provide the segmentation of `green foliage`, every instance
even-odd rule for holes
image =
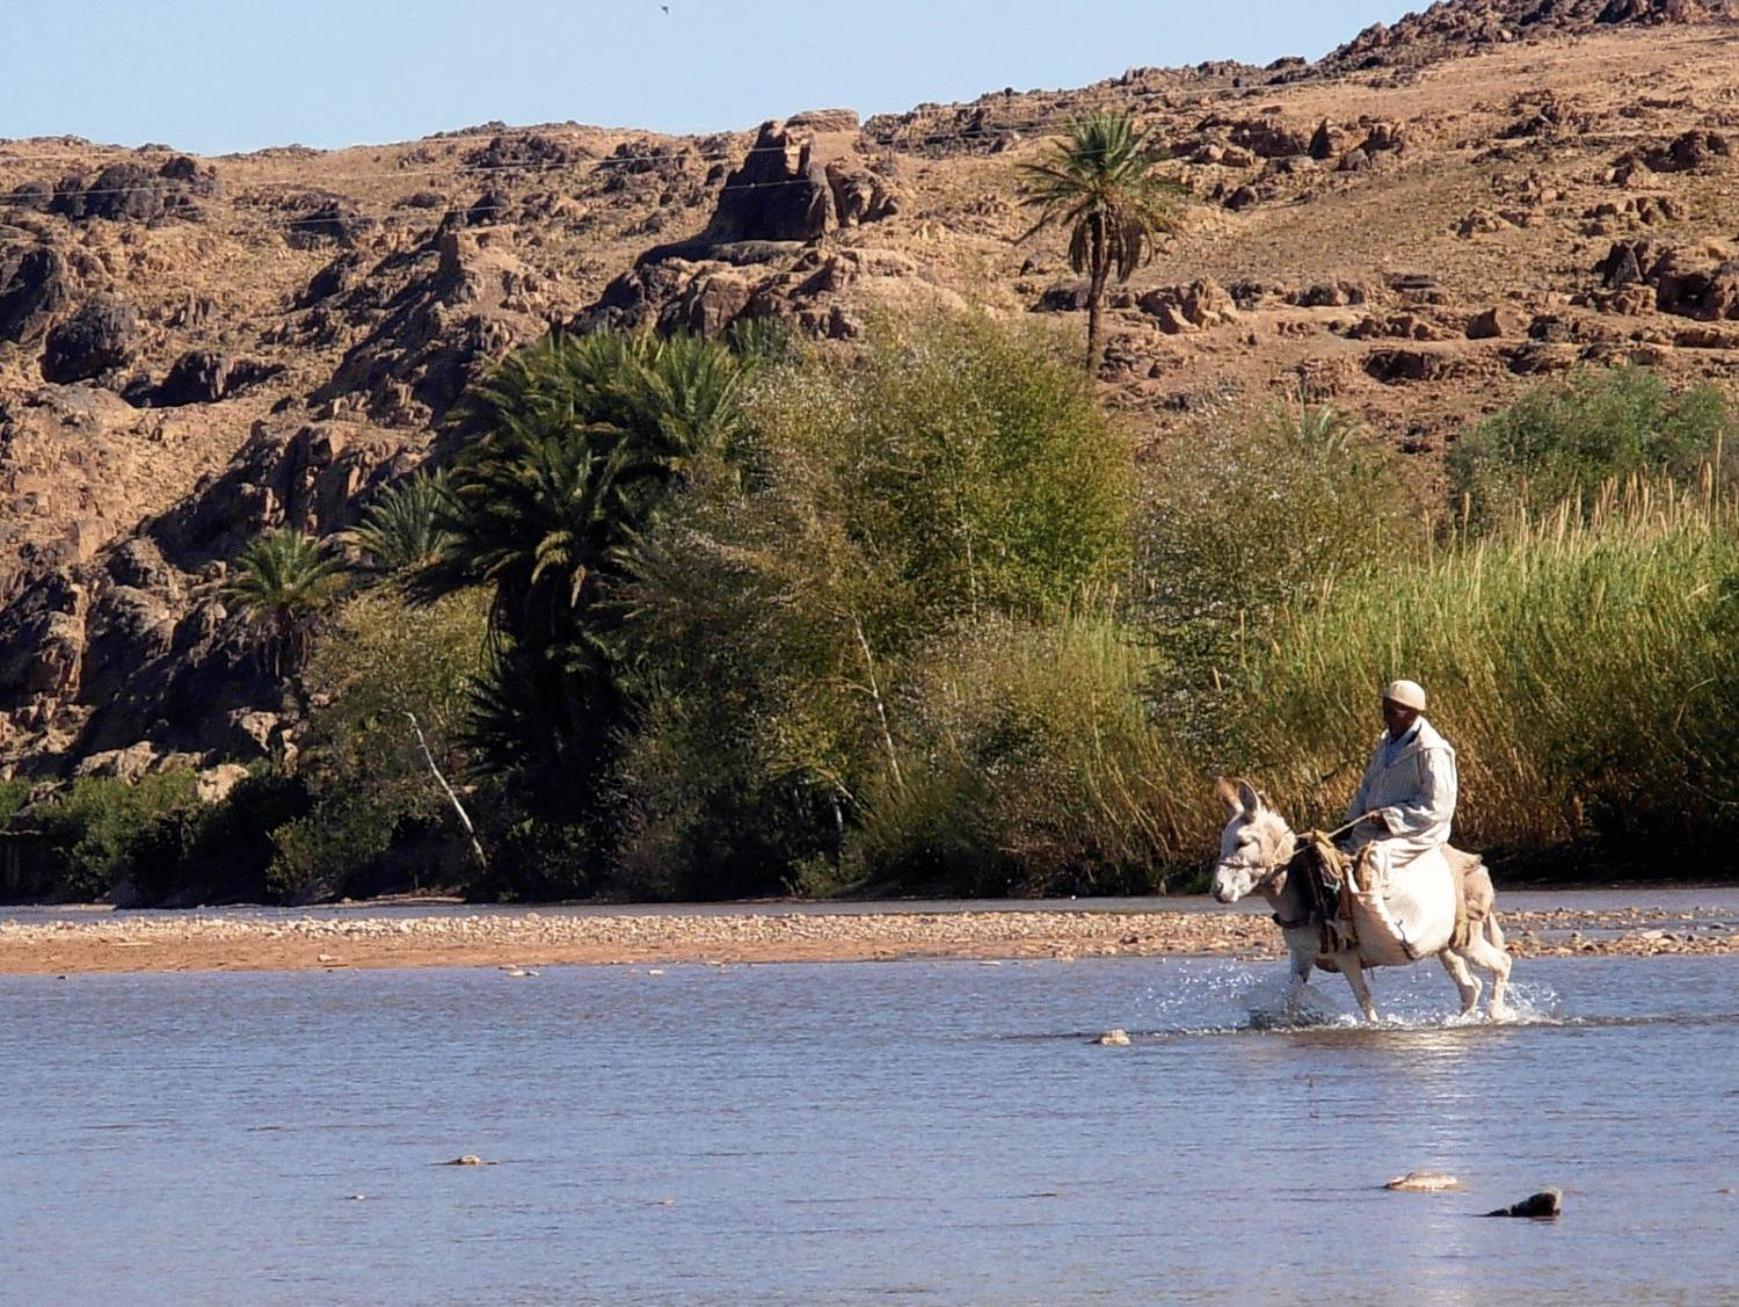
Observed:
[[[1189,804],[1192,778],[1177,748],[1148,716],[1142,696],[1151,657],[1130,630],[1103,613],[1087,612],[1036,625],[993,619],[965,628],[916,659],[903,685],[898,723],[905,769],[902,778],[880,777],[867,808],[860,857],[872,883],[977,894],[1146,893],[1158,886],[1162,868],[1196,853],[1176,840],[1179,799]]]
[[[1686,486],[1724,444],[1731,448],[1732,412],[1723,391],[1708,384],[1675,394],[1659,376],[1638,367],[1607,371],[1583,371],[1564,383],[1540,386],[1470,432],[1449,452],[1448,465],[1459,510],[1475,528],[1486,530],[1526,510],[1549,511],[1569,498],[1587,507],[1603,482],[1636,474],[1664,475]]]
[[[362,552],[373,569],[387,575],[402,574],[430,566],[438,560],[450,543],[450,535],[442,526],[443,516],[451,512],[451,492],[446,472],[436,470],[408,476],[387,486],[367,507],[359,524],[346,535]]]
[[[1025,203],[1038,207],[1038,220],[1022,240],[1054,226],[1069,231],[1068,256],[1074,271],[1089,278],[1089,317],[1088,368],[1092,371],[1100,357],[1100,319],[1106,285],[1112,276],[1123,283],[1152,256],[1159,234],[1172,229],[1180,188],[1154,172],[1160,157],[1128,113],[1102,110],[1070,122],[1045,163],[1023,165]]]
[[[153,827],[161,818],[196,805],[194,775],[188,771],[150,773],[133,782],[111,777],[86,777],[75,780],[67,789],[32,806],[29,823],[45,836],[61,867],[60,888],[64,897],[89,902],[108,894],[131,873],[137,860],[155,850]]]
[[[314,806],[302,822],[279,833],[271,883],[275,894],[303,898],[325,893],[364,873],[391,846],[394,833],[446,830],[449,841],[468,843],[418,741],[412,715],[443,775],[457,779],[471,766],[463,741],[474,680],[486,664],[487,600],[480,590],[459,591],[426,604],[409,606],[395,589],[379,588],[354,595],[337,610],[310,656],[304,679],[315,705],[300,770]]]
[[[279,529],[253,540],[238,557],[225,593],[248,614],[261,634],[274,676],[293,675],[306,659],[315,620],[343,583],[343,562],[325,543],[293,529]]]
[[[794,883],[851,883],[845,843],[872,790],[898,784],[901,677],[939,630],[1004,619],[1039,623],[1059,619],[1085,593],[1111,587],[1127,560],[1132,458],[1124,437],[1107,422],[1078,373],[1054,358],[1041,340],[976,317],[882,324],[856,370],[842,374],[817,359],[768,374],[756,388],[736,463],[700,463],[690,490],[634,556],[637,582],[627,593],[628,631],[650,700],[624,768],[643,818],[627,860],[645,876],[660,866],[689,892],[736,893]]]
[[[37,802],[17,822],[42,834],[48,846],[53,893],[60,898],[78,900],[109,898],[123,907],[268,899],[265,870],[274,852],[270,832],[308,811],[308,799],[300,779],[263,766],[238,782],[224,801],[211,806],[198,801],[193,773],[180,771],[146,775],[134,783],[115,778],[83,778]]]
[[[1142,514],[1138,546],[1138,593],[1144,617],[1163,658],[1155,669],[1153,691],[1158,705],[1203,751],[1204,765],[1231,768],[1240,764],[1224,738],[1230,700],[1243,690],[1239,680],[1243,649],[1269,638],[1281,613],[1349,575],[1418,558],[1428,540],[1427,520],[1383,453],[1349,417],[1330,408],[1301,405],[1273,410],[1247,428],[1214,428],[1179,439],[1163,454]]]
[[[276,854],[267,872],[267,888],[272,897],[280,901],[300,904],[334,896],[347,878],[363,873],[392,846],[395,829],[394,818],[364,797],[338,798],[321,804],[316,810],[283,824],[272,833]]]
[[[523,780],[529,801],[546,812],[572,812],[577,798],[598,786],[614,761],[617,737],[631,708],[614,600],[623,574],[622,553],[654,525],[674,486],[686,480],[698,461],[730,448],[741,428],[740,398],[756,362],[711,341],[604,333],[580,338],[556,334],[513,354],[470,400],[469,412],[487,433],[462,454],[452,473],[452,508],[440,521],[451,537],[439,560],[418,579],[424,597],[478,584],[490,590],[494,658],[479,687],[470,742],[485,765]]]
[[[28,801],[31,791],[31,783],[23,778],[0,779],[0,831],[4,831]]]

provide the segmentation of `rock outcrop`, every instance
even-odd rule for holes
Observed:
[[[48,332],[41,364],[42,377],[49,382],[64,384],[112,378],[131,363],[138,349],[140,333],[136,312],[126,302],[108,297],[88,303]]]

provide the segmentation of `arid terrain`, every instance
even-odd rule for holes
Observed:
[[[481,910],[416,916],[196,916],[175,918],[95,915],[49,922],[0,921],[0,974],[67,974],[83,972],[497,966],[510,970],[543,965],[877,961],[914,958],[1071,960],[1082,957],[1230,956],[1249,959],[1283,958],[1281,934],[1265,916],[1155,910],[1134,912],[997,911],[794,914],[737,911],[727,914],[569,914]],[[1662,914],[1632,907],[1594,912],[1571,909],[1506,914],[1509,948],[1517,957],[1716,955],[1739,953],[1739,937],[1728,913],[1707,909]]]
[[[227,566],[252,535],[285,523],[324,534],[345,527],[377,488],[466,436],[452,409],[467,383],[512,347],[557,326],[645,325],[719,332],[737,320],[777,315],[815,338],[849,342],[878,308],[975,305],[1084,332],[1080,288],[1056,236],[1025,243],[1018,165],[1040,158],[1053,127],[1093,107],[1130,108],[1175,158],[1169,169],[1193,197],[1158,258],[1115,294],[1102,386],[1144,451],[1222,418],[1299,393],[1358,413],[1425,486],[1467,421],[1579,362],[1638,362],[1678,382],[1739,377],[1739,30],[1724,5],[1674,0],[1457,0],[1389,29],[1374,29],[1320,62],[1144,70],[1073,92],[1009,92],[862,122],[849,110],[806,111],[743,133],[683,139],[562,124],[517,129],[498,124],[392,145],[323,152],[293,146],[213,159],[55,138],[0,142],[0,774],[56,775],[243,763],[293,747],[295,724],[255,666],[220,593]]]

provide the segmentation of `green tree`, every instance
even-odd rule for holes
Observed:
[[[484,667],[487,601],[480,590],[461,591],[423,605],[409,605],[394,586],[365,589],[344,600],[323,626],[302,675],[314,706],[298,772],[314,805],[301,821],[278,836],[272,888],[279,894],[303,898],[329,893],[368,872],[379,856],[407,839],[424,847],[471,848],[475,862],[483,862],[464,799],[450,790],[446,778],[464,773],[470,760],[462,742],[472,680]],[[421,868],[411,866],[411,885],[417,887]]]
[[[1051,228],[1065,228],[1069,234],[1068,257],[1073,270],[1088,279],[1087,370],[1095,371],[1102,353],[1102,320],[1105,292],[1112,276],[1123,283],[1151,257],[1159,234],[1173,229],[1179,187],[1154,172],[1160,158],[1128,113],[1104,110],[1069,122],[1064,139],[1054,144],[1048,160],[1023,166],[1025,203],[1039,208],[1039,219],[1021,240]]]
[[[451,540],[442,523],[442,515],[450,509],[451,493],[446,472],[438,471],[421,472],[389,484],[366,508],[358,525],[346,534],[349,541],[361,550],[373,570],[387,575],[408,573],[436,562]]]
[[[239,555],[225,593],[244,610],[260,635],[274,677],[294,676],[306,659],[314,622],[343,584],[344,563],[325,543],[297,530],[283,528],[256,538]]]
[[[1471,528],[1485,531],[1525,512],[1552,511],[1568,498],[1590,507],[1606,482],[1637,476],[1667,476],[1681,486],[1692,486],[1712,459],[1725,463],[1717,472],[1730,483],[1739,454],[1730,402],[1720,389],[1707,383],[1675,393],[1658,375],[1639,367],[1585,370],[1560,383],[1548,383],[1528,391],[1512,405],[1479,424],[1454,445],[1446,460],[1459,517]]]
[[[752,397],[737,460],[702,461],[690,489],[634,552],[635,582],[626,589],[629,644],[647,702],[625,768],[641,823],[629,855],[637,866],[676,878],[678,894],[728,894],[845,883],[844,845],[872,793],[899,795],[930,743],[903,725],[914,662],[964,629],[1003,618],[1048,622],[1094,589],[1110,590],[1127,562],[1133,472],[1130,445],[1096,405],[1088,381],[1036,336],[977,316],[878,323],[857,368],[845,372],[819,358],[770,372]]]
[[[470,741],[483,762],[521,778],[534,807],[563,813],[594,794],[613,761],[632,703],[615,594],[624,575],[624,552],[653,525],[675,487],[688,481],[698,458],[730,448],[741,430],[741,396],[756,362],[718,343],[695,338],[603,333],[578,338],[557,333],[513,355],[472,395],[466,411],[484,433],[461,454],[452,471],[450,504],[437,518],[448,537],[439,558],[421,573],[414,588],[423,598],[478,584],[490,590],[491,663],[476,687]]]

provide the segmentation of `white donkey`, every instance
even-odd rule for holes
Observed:
[[[1500,1021],[1508,1016],[1504,993],[1512,967],[1495,909],[1495,897],[1488,871],[1478,857],[1449,848],[1420,855],[1394,874],[1393,882],[1375,893],[1355,896],[1355,911],[1367,924],[1355,947],[1329,950],[1322,916],[1303,874],[1291,874],[1298,839],[1288,825],[1246,781],[1233,784],[1222,778],[1217,788],[1231,810],[1212,884],[1215,899],[1230,904],[1256,891],[1271,905],[1290,952],[1289,1010],[1296,1011],[1313,966],[1344,974],[1367,1021],[1378,1019],[1364,971],[1374,966],[1407,965],[1436,954],[1460,991],[1463,1015],[1476,1009],[1482,989],[1469,964],[1488,972],[1492,980],[1489,1014]],[[1455,876],[1463,877],[1468,930],[1468,942],[1459,949],[1450,947],[1455,930]]]

